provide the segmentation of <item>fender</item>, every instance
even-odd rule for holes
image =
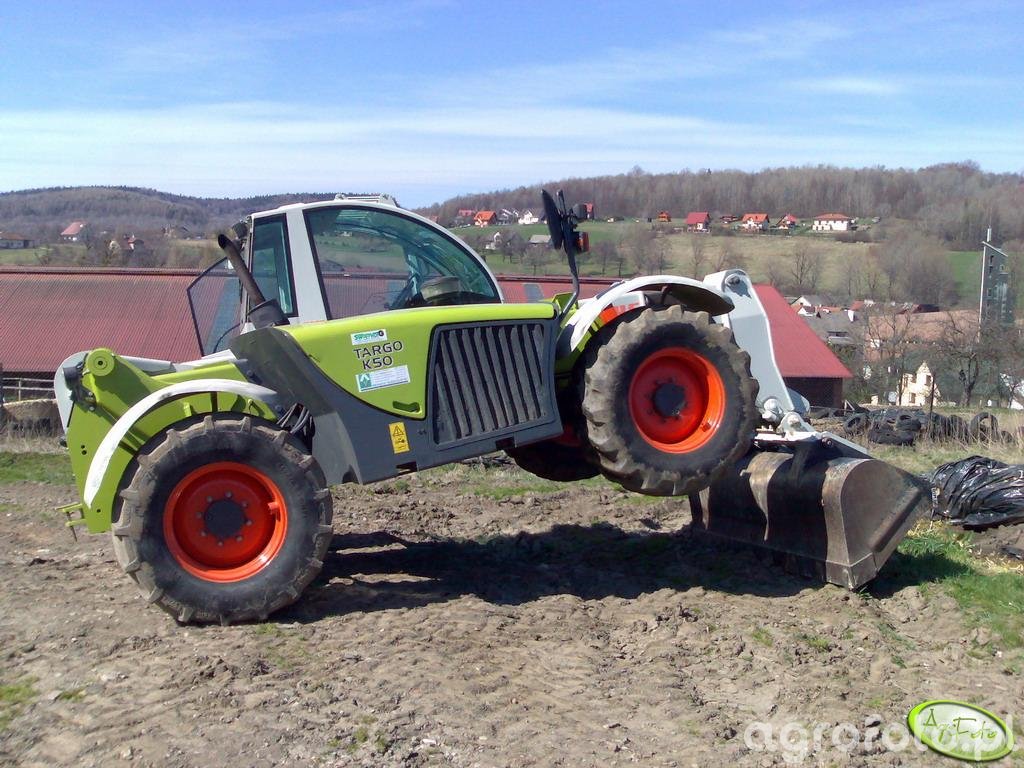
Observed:
[[[272,405],[278,398],[277,393],[270,389],[252,383],[227,379],[200,379],[174,384],[153,392],[135,404],[118,419],[104,437],[97,448],[90,466],[84,486],[83,500],[90,508],[103,483],[111,460],[120,443],[135,424],[152,410],[169,401],[189,395],[213,392],[231,394],[260,400]]]
[[[726,314],[733,309],[733,302],[724,292],[694,279],[669,275],[639,277],[616,284],[592,299],[582,302],[561,332],[558,342],[558,356],[562,358],[578,349],[594,323],[601,316],[602,312],[631,293],[642,291],[665,290],[690,310],[705,311],[714,316]]]

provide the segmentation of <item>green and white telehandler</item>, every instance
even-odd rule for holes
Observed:
[[[746,274],[732,269],[697,280],[664,274],[621,281],[593,299],[580,300],[576,255],[587,247],[586,234],[576,231],[582,210],[542,192],[552,245],[565,251],[576,290],[536,303],[506,303],[487,263],[445,228],[392,204],[363,197],[288,206],[253,214],[219,239],[225,258],[195,279],[188,292],[203,358],[189,362],[137,359],[102,348],[70,356],[55,376],[55,390],[81,500],[69,508],[69,524],[112,533],[117,560],[147,598],[182,622],[259,620],[296,600],[320,571],[332,534],[331,484],[376,481],[501,450],[542,477],[570,481],[602,474],[625,488],[645,494],[689,497],[695,527],[713,535],[766,547],[800,568],[854,589],[873,577],[925,505],[915,480],[834,435],[813,431],[804,419],[806,401],[786,388],[775,362],[766,316]]]

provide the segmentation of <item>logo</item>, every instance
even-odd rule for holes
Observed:
[[[1004,757],[1013,750],[1013,734],[1003,721],[991,713],[977,706],[960,702],[944,700],[923,702],[908,713],[907,722],[912,733],[923,743],[938,753],[963,760],[990,761]]]
[[[351,334],[351,342],[353,346],[370,343],[387,341],[387,333],[386,329],[378,329],[378,330],[359,332]]]

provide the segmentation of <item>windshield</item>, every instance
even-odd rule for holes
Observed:
[[[188,297],[194,325],[202,355],[226,349],[230,341],[238,334],[241,323],[240,312],[242,290],[240,281],[226,258],[219,261],[202,273],[188,288]]]
[[[420,221],[396,212],[352,207],[326,207],[309,210],[305,215],[312,245],[322,279],[330,317],[335,318],[417,306],[499,302],[499,293],[490,275],[474,256],[452,238]]]

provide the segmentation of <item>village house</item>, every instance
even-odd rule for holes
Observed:
[[[545,248],[549,247],[551,242],[549,234],[535,234],[530,236],[528,242],[528,246],[532,248]]]
[[[779,219],[776,225],[777,228],[783,230],[788,230],[799,225],[799,220],[791,214],[788,213]]]
[[[502,209],[497,216],[498,225],[506,226],[518,222],[519,214],[518,210]]]
[[[657,221],[664,223],[671,222],[672,218],[669,212],[663,210],[658,212],[657,217]]]
[[[81,221],[73,221],[61,232],[60,237],[61,241],[66,242],[79,242],[84,236],[84,230],[87,226],[87,222]]]
[[[710,229],[711,219],[709,213],[705,212],[692,212],[688,213],[685,221],[688,232],[710,233]]]
[[[34,240],[21,234],[10,232],[0,232],[0,249],[17,249],[30,248],[34,247]]]
[[[518,222],[521,225],[532,225],[540,222],[541,218],[528,209],[520,215]]]
[[[763,213],[745,213],[742,218],[741,222],[741,226],[744,230],[752,232],[767,232],[770,226],[770,220],[767,214]]]
[[[812,231],[818,232],[849,231],[856,229],[855,220],[851,217],[841,213],[823,213],[814,218],[812,226]]]
[[[494,226],[497,222],[497,214],[493,211],[483,210],[476,213],[473,220],[473,225],[480,227]]]
[[[459,209],[452,223],[455,227],[468,226],[473,224],[474,218],[477,212],[473,209]]]
[[[903,373],[902,392],[898,405],[910,407],[917,406],[927,406],[931,404],[939,404],[941,397],[940,393],[927,362],[922,362],[915,373]]]
[[[584,218],[587,220],[594,220],[595,216],[595,208],[592,202],[582,203],[584,210],[585,214]]]

